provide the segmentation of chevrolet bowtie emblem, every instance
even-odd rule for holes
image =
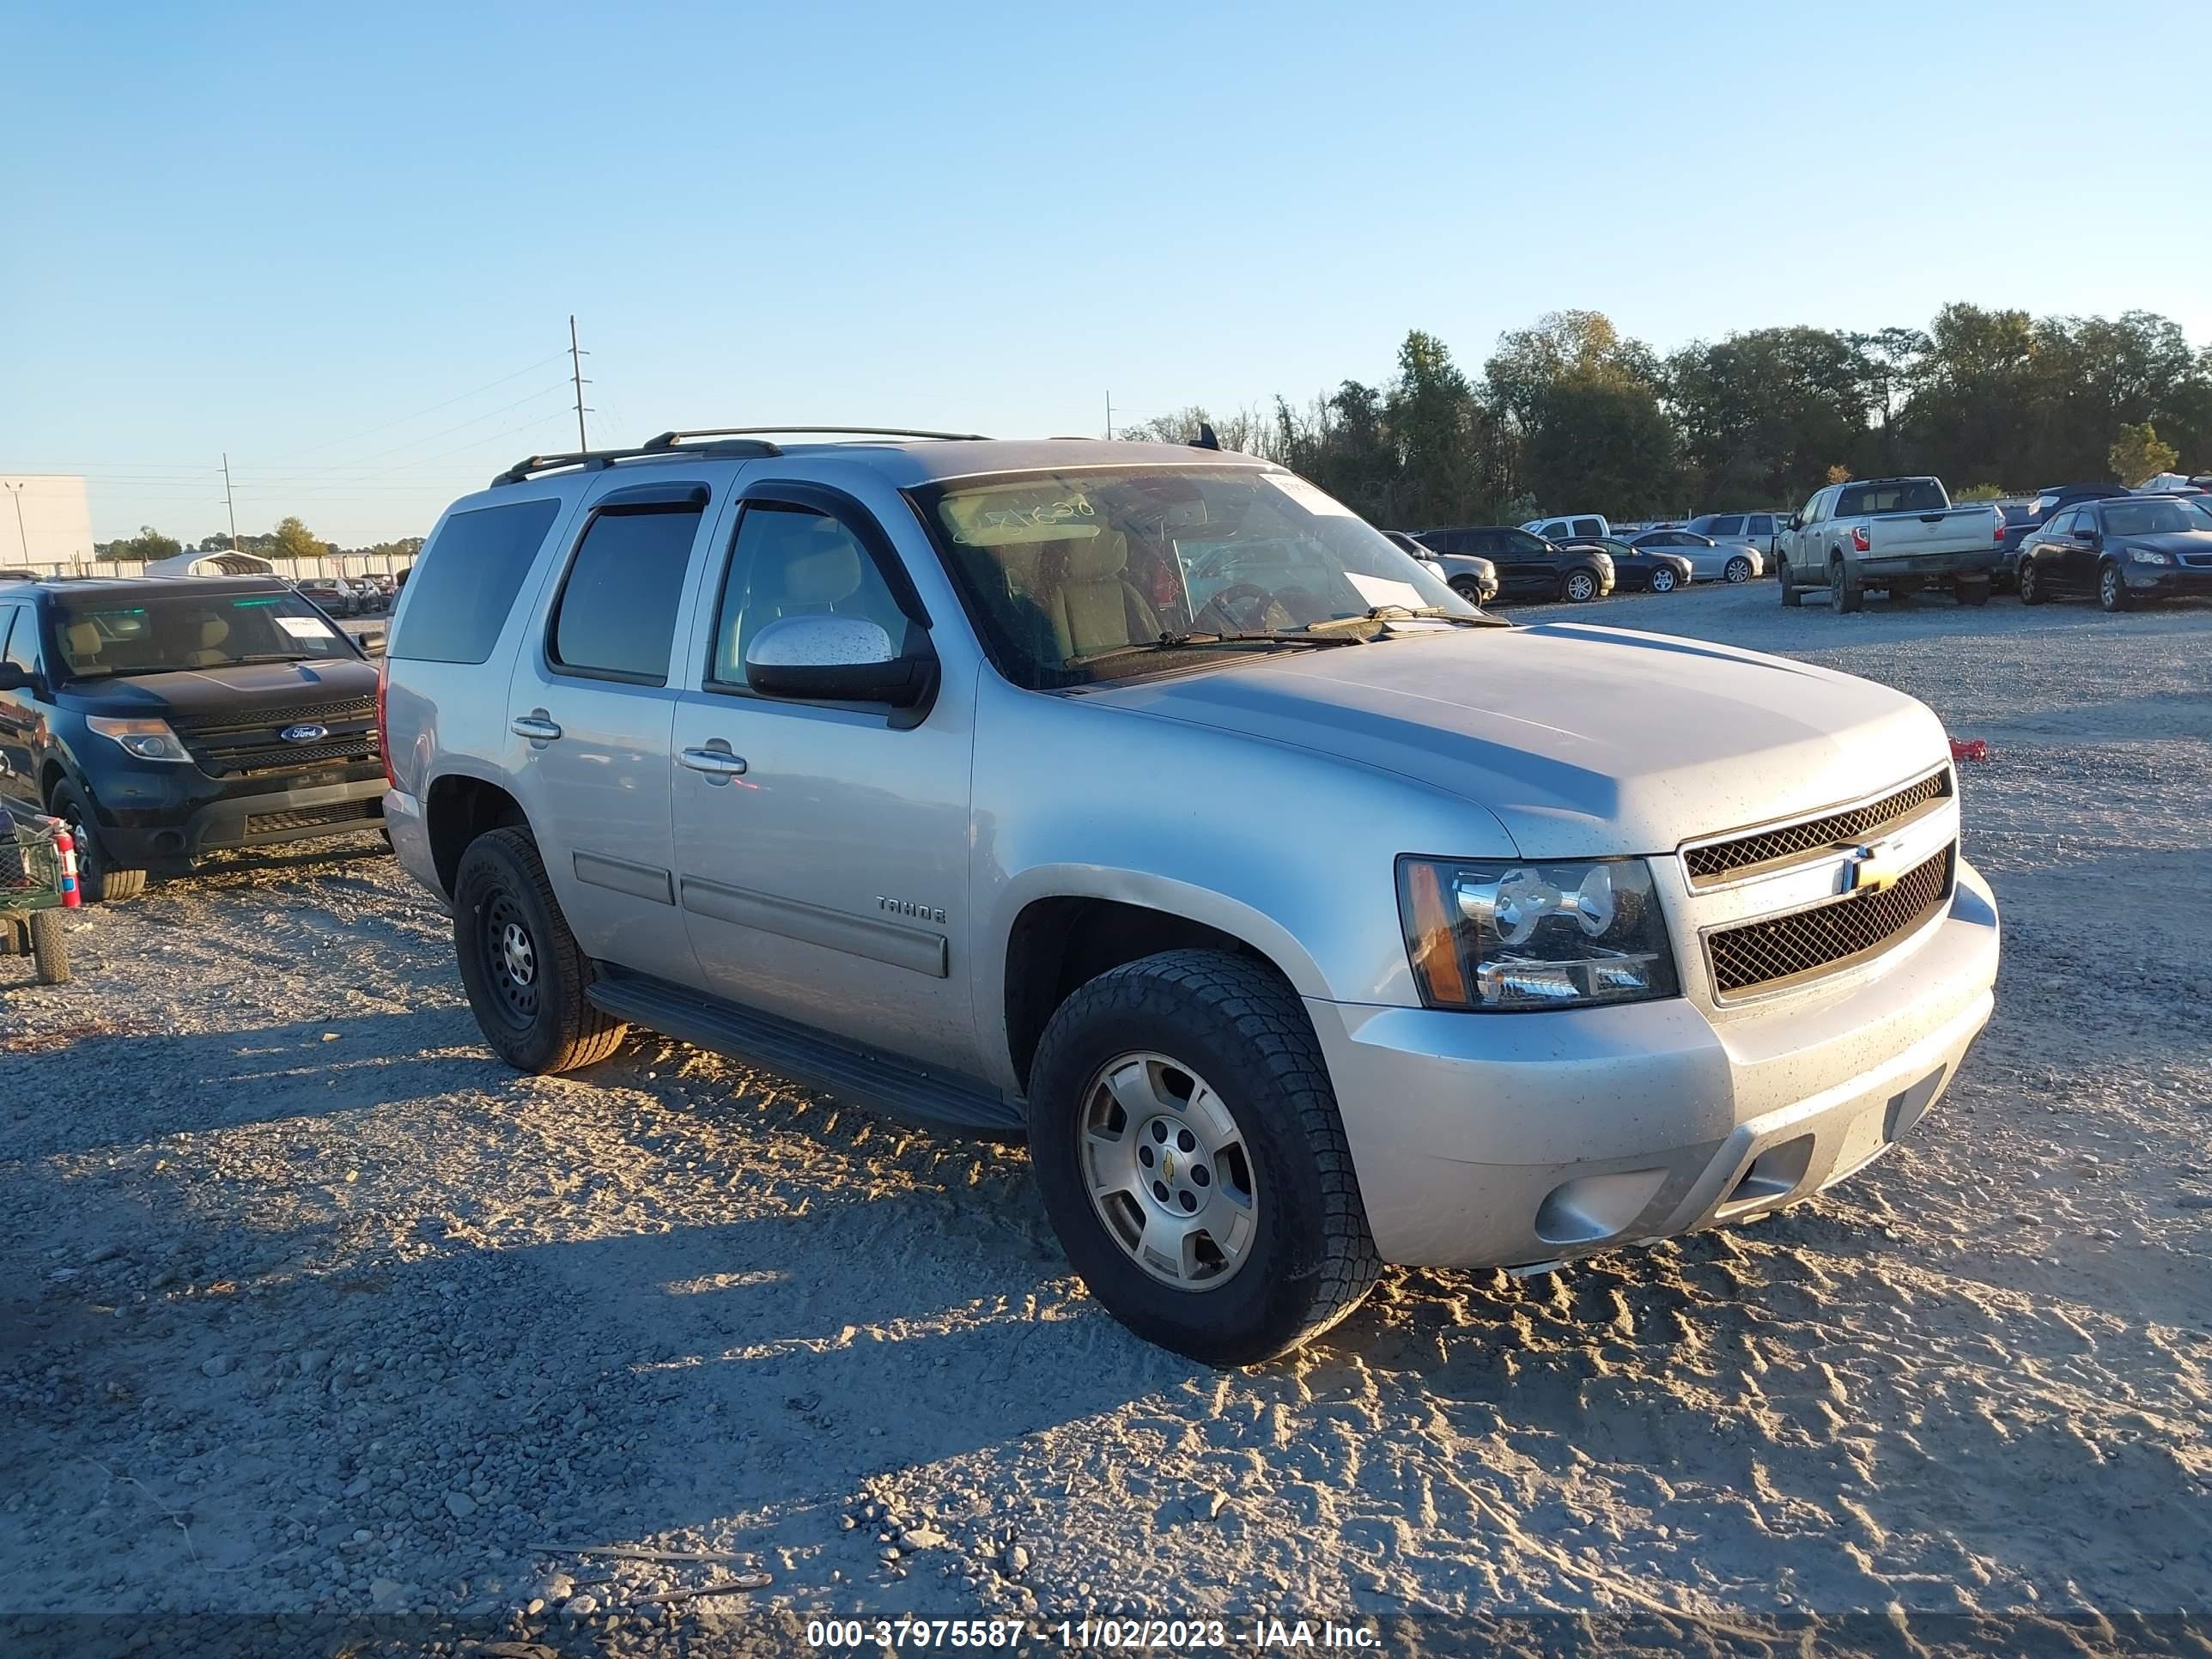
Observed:
[[[1898,847],[1893,843],[1883,846],[1860,845],[1850,847],[1844,866],[1844,890],[1849,892],[1879,893],[1894,885],[1907,872]]]

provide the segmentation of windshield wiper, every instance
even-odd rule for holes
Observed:
[[[1306,625],[1305,635],[1348,629],[1368,623],[1404,619],[1441,620],[1468,626],[1492,626],[1488,617],[1466,616],[1435,606],[1412,607],[1396,604],[1373,606],[1363,613],[1349,617],[1326,620]]]
[[[1311,647],[1364,644],[1367,641],[1358,636],[1316,635],[1304,631],[1261,631],[1229,634],[1164,632],[1155,640],[1098,651],[1065,659],[1067,665],[1082,665],[1133,654],[1250,643],[1271,643]]]
[[[308,661],[317,659],[307,653],[244,653],[230,659],[224,664],[210,665],[219,666],[259,663]]]

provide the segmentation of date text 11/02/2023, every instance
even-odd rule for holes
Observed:
[[[1127,1619],[1063,1620],[1036,1629],[1021,1620],[925,1619],[809,1620],[805,1632],[809,1647],[834,1649],[872,1646],[902,1651],[921,1648],[1009,1649],[1036,1642],[1065,1650],[1188,1651],[1212,1648],[1292,1650],[1302,1649],[1373,1650],[1380,1645],[1380,1634],[1370,1626],[1328,1620],[1255,1616],[1242,1620]]]

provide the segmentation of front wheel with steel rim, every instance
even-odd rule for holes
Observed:
[[[513,827],[482,835],[464,851],[453,884],[454,943],[464,986],[483,1035],[501,1059],[521,1070],[541,1073],[565,1072],[602,1060],[619,1045],[626,1029],[589,1002],[585,994],[593,967],[574,938],[562,915],[533,840],[526,830]]]
[[[2112,561],[2107,561],[2100,566],[2098,582],[2098,596],[2101,608],[2107,612],[2123,611],[2131,608],[2133,600],[2118,565]]]
[[[1674,571],[1669,567],[1662,566],[1654,569],[1650,580],[1650,590],[1655,592],[1664,593],[1673,592],[1677,585],[1677,578]]]
[[[1595,576],[1586,571],[1575,571],[1566,578],[1564,586],[1565,596],[1569,601],[1577,603],[1588,602],[1595,597],[1598,585]]]
[[[1141,1337],[1207,1364],[1255,1364],[1296,1347],[1339,1321],[1363,1299],[1381,1271],[1328,1077],[1303,1005],[1268,964],[1223,951],[1183,949],[1117,967],[1080,987],[1056,1009],[1040,1041],[1030,1075],[1030,1151],[1042,1199],[1071,1262],[1100,1304]]]

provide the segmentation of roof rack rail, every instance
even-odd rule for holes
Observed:
[[[773,434],[915,438],[957,441],[989,441],[986,434],[860,426],[803,425],[799,426],[757,426],[665,432],[646,441],[644,452],[663,452],[693,440],[752,436]]]
[[[641,447],[584,451],[530,455],[492,478],[491,488],[522,482],[537,474],[571,467],[595,470],[613,465],[619,460],[666,454],[674,446],[656,441]],[[750,458],[772,457],[782,453],[777,445],[757,439],[700,445],[691,453]]]

